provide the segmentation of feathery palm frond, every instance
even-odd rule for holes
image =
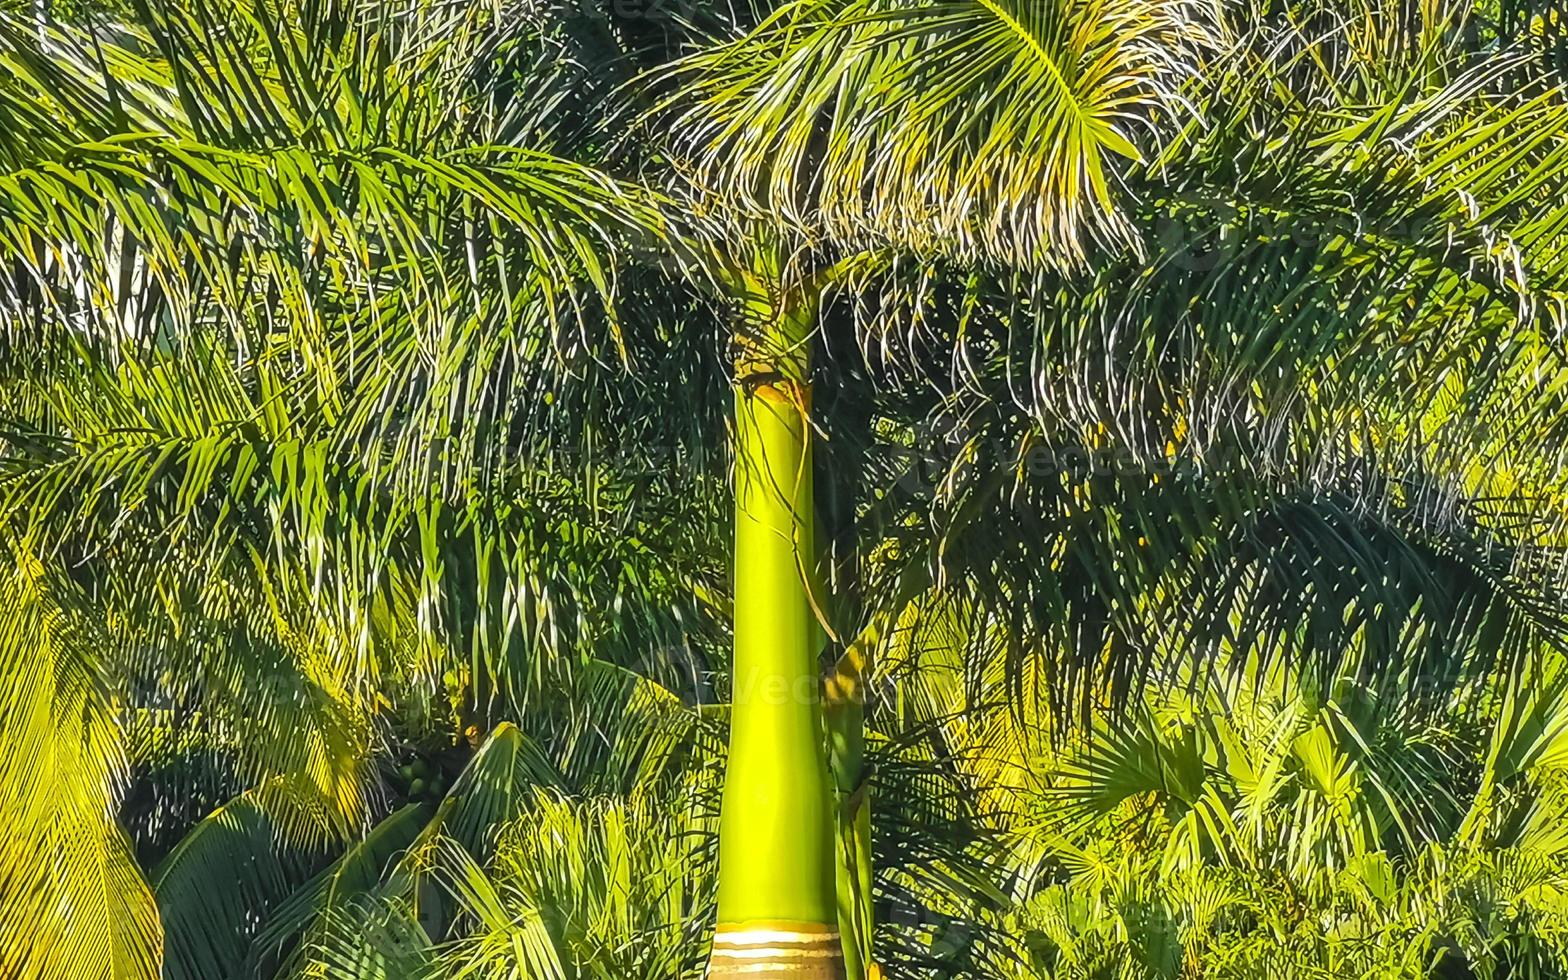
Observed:
[[[893,243],[922,252],[993,258],[1032,266],[1042,260],[1073,264],[1089,242],[1125,243],[1129,233],[1113,189],[1128,162],[1142,157],[1138,142],[1157,143],[1185,114],[1179,90],[1213,42],[1214,14],[1198,2],[1040,4],[1007,0],[926,0],[908,5],[865,0],[802,0],[785,4],[750,34],[677,62],[672,107],[677,152],[691,159],[696,186],[765,215],[777,215],[855,247]]]
[[[0,803],[9,829],[0,854],[0,961],[12,975],[49,980],[89,976],[146,980],[160,976],[162,930],[151,891],[136,861],[132,845],[116,818],[115,805],[128,776],[125,743],[114,693],[108,686],[100,642],[91,620],[76,620],[70,604],[57,601],[68,586],[51,581],[37,561],[15,551],[16,564],[0,582],[0,664],[0,735],[7,749],[0,767]]]

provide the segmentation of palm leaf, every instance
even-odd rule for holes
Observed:
[[[694,165],[696,182],[764,215],[777,214],[855,247],[890,242],[924,252],[990,257],[1031,266],[1046,258],[1071,265],[1092,242],[1125,243],[1128,231],[1113,188],[1125,162],[1141,157],[1137,144],[1168,130],[1181,111],[1178,91],[1209,43],[1212,14],[1199,4],[1016,3],[1011,0],[962,0],[897,4],[871,0],[804,0],[783,5],[762,25],[741,39],[700,52],[677,65],[676,146]]]

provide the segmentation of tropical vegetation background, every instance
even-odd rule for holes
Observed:
[[[727,747],[735,602],[733,393],[757,382],[757,320],[794,323],[814,504],[814,561],[802,562],[829,687],[834,791],[849,881],[850,975],[896,978],[1548,978],[1568,976],[1568,340],[1568,8],[1550,0],[154,0],[6,3],[0,11],[0,970],[5,978],[671,978],[703,976],[714,928],[720,794],[727,772],[775,778]]]

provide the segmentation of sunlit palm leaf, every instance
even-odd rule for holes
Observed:
[[[1129,228],[1118,212],[1117,176],[1184,113],[1179,92],[1212,39],[1213,12],[1197,2],[1043,4],[1010,0],[932,0],[906,4],[867,0],[802,0],[787,4],[745,38],[694,55],[677,69],[677,146],[693,160],[697,184],[766,214],[780,214],[856,246],[890,242],[925,252],[996,258],[1033,266],[1044,258],[1071,265],[1091,242],[1126,243]]]
[[[69,608],[56,601],[41,567],[24,553],[9,552],[17,564],[0,583],[0,735],[7,749],[0,767],[0,807],[9,828],[0,853],[0,963],[8,975],[37,980],[88,978],[150,980],[160,975],[162,930],[150,891],[113,809],[127,776],[123,736],[113,697],[107,688],[101,639],[89,623],[74,622]]]

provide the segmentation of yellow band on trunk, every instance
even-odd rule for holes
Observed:
[[[784,922],[750,922],[735,924],[721,924],[716,931],[707,978],[713,980],[844,980],[843,952],[839,932],[830,927],[812,923]]]

